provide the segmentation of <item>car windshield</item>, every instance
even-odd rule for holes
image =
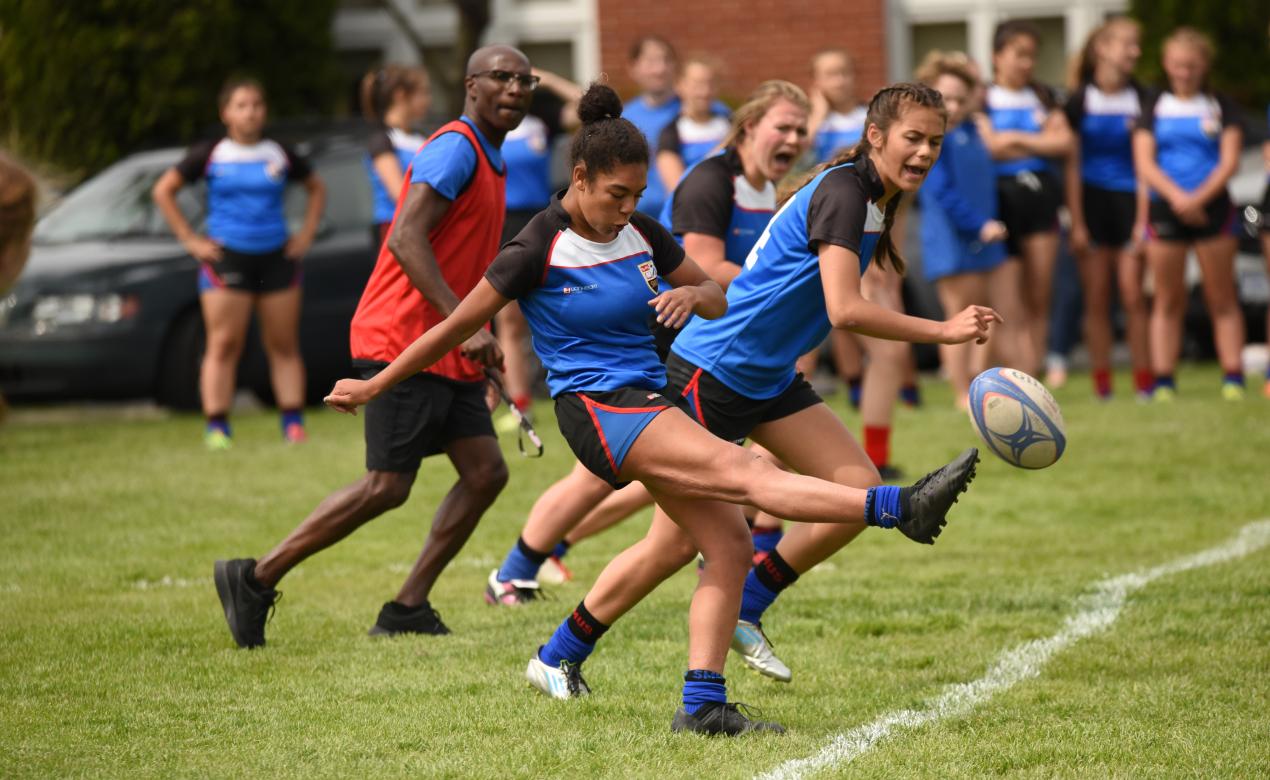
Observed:
[[[151,198],[151,188],[168,165],[158,161],[127,161],[110,167],[77,188],[39,220],[34,235],[34,242],[42,244],[57,244],[93,240],[106,240],[133,237],[170,236],[171,232]],[[178,197],[179,206],[194,226],[202,224],[203,201],[202,186],[183,188]]]

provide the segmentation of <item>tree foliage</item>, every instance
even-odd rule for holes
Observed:
[[[1212,74],[1213,86],[1259,114],[1270,100],[1270,3],[1265,0],[1131,0],[1131,15],[1143,24],[1144,31],[1140,72],[1146,84],[1163,84],[1163,74],[1160,63],[1163,40],[1178,26],[1189,25],[1207,34],[1215,45],[1216,54]]]
[[[137,148],[162,143],[185,143],[217,121],[216,94],[230,75],[253,75],[266,86],[272,117],[328,112],[339,91],[330,28],[337,0],[180,0],[76,0],[72,2],[0,1],[0,125],[8,143],[29,158],[83,171],[96,169]]]

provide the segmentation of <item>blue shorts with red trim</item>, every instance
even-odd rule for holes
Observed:
[[[561,394],[555,398],[557,422],[563,435],[579,461],[591,471],[618,490],[630,482],[618,478],[623,462],[630,448],[648,424],[660,413],[674,406],[684,407],[678,399],[665,391],[628,387],[610,391],[590,391]]]

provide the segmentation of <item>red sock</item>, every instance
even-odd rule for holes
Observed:
[[[1138,392],[1147,393],[1152,392],[1154,385],[1154,376],[1152,371],[1148,368],[1134,369],[1134,377],[1135,387]]]
[[[1105,398],[1110,396],[1112,392],[1112,377],[1110,369],[1093,369],[1092,376],[1096,393],[1100,397]]]
[[[864,445],[866,453],[875,466],[879,468],[889,464],[889,440],[891,430],[890,426],[867,426],[863,427],[864,439]]]

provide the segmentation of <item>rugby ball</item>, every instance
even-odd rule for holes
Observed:
[[[1026,373],[1014,369],[997,367],[983,372],[972,381],[969,391],[969,410],[973,425],[989,449],[1008,463],[1022,468],[1039,469],[1052,465],[1060,458],[1065,448],[1065,427],[1060,409],[1052,396],[1040,382]]]

